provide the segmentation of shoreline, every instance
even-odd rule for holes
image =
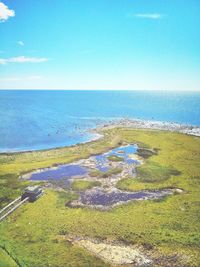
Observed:
[[[94,133],[94,137],[89,139],[89,140],[83,142],[79,142],[75,144],[67,146],[68,145],[63,146],[59,146],[50,148],[42,149],[24,150],[14,151],[0,152],[0,156],[6,156],[20,154],[28,153],[39,152],[49,151],[62,149],[66,148],[75,147],[77,146],[86,144],[94,142],[98,140],[99,140],[104,137],[104,135],[96,132],[97,131],[93,129],[91,130],[87,130],[92,133]]]
[[[157,121],[149,120],[136,119],[126,118],[122,118],[121,120],[117,119],[109,122],[88,130],[88,133],[93,134],[93,137],[88,140],[83,142],[79,142],[72,145],[66,146],[61,146],[43,149],[22,150],[16,151],[10,151],[0,152],[0,155],[12,155],[26,153],[27,153],[56,150],[65,148],[70,147],[75,147],[79,145],[90,143],[101,139],[104,137],[103,131],[115,128],[124,127],[122,128],[132,129],[136,129],[157,130],[174,132],[178,132],[178,133],[200,137],[200,126],[197,126],[172,122]]]
[[[200,126],[196,126],[187,124],[183,124],[174,122],[156,121],[150,120],[132,119],[126,118],[118,121],[114,121],[109,123],[110,124],[104,124],[102,127],[96,128],[100,130],[103,129],[110,129],[120,127],[128,128],[143,129],[161,130],[166,131],[177,132],[189,135],[192,135],[200,137]]]

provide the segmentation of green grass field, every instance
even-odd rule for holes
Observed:
[[[0,266],[7,267],[17,267],[18,265],[13,258],[9,256],[9,255],[4,249],[0,248]]]
[[[84,191],[88,189],[90,189],[96,186],[100,186],[101,184],[100,182],[96,181],[79,180],[78,180],[76,180],[72,182],[72,186],[71,184],[73,190],[76,191]]]
[[[126,129],[119,128],[104,131],[105,138],[97,141],[75,147],[44,151],[0,156],[0,199],[3,206],[20,194],[23,189],[30,182],[18,180],[19,175],[28,171],[61,163],[66,163],[95,154],[103,152],[124,142],[129,143],[136,143],[149,148],[156,149],[157,154],[147,157],[144,164],[138,168],[138,178],[127,177],[118,183],[119,188],[133,191],[142,189],[181,188],[185,192],[181,194],[175,194],[159,201],[138,201],[116,207],[109,211],[101,211],[84,208],[73,208],[65,207],[66,201],[76,197],[70,192],[56,192],[52,190],[46,190],[44,196],[34,203],[28,203],[20,208],[0,224],[0,246],[5,247],[11,257],[17,260],[20,266],[34,267],[95,266],[110,266],[92,255],[84,249],[71,244],[65,237],[66,235],[96,238],[103,240],[123,241],[127,244],[137,244],[143,246],[156,260],[154,266],[200,266],[200,255],[199,251],[200,241],[200,220],[199,216],[200,204],[200,138],[174,133],[158,131]],[[11,266],[10,259],[4,251],[0,250],[1,256],[0,266]],[[85,188],[86,184],[80,186]]]

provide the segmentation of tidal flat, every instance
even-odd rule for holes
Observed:
[[[61,164],[68,164],[107,152],[124,144],[136,144],[141,148],[157,151],[157,153],[143,159],[144,163],[136,168],[136,176],[132,178],[128,175],[116,183],[117,190],[122,190],[132,192],[143,190],[167,190],[179,189],[182,193],[176,192],[164,198],[144,201],[137,201],[129,202],[105,211],[83,207],[70,207],[65,204],[77,200],[77,193],[69,189],[58,190],[57,186],[46,188],[44,196],[35,202],[24,205],[0,224],[0,246],[7,256],[19,266],[43,267],[50,266],[56,267],[69,266],[115,266],[116,262],[99,255],[94,248],[88,250],[87,246],[70,240],[93,240],[89,244],[93,243],[103,247],[108,243],[111,248],[121,247],[133,249],[137,246],[137,253],[142,252],[140,257],[148,258],[147,264],[151,266],[200,266],[200,255],[199,251],[200,239],[199,231],[200,225],[199,221],[200,157],[200,138],[174,132],[144,129],[122,128],[113,127],[109,129],[101,129],[100,134],[104,135],[102,139],[85,144],[52,150],[8,154],[0,155],[0,198],[2,207],[21,194],[23,190],[27,185],[39,182],[19,179],[24,174],[43,168],[56,167]],[[74,187],[75,191],[84,191],[100,185],[96,183],[92,186],[86,182],[80,186],[80,180]],[[141,266],[140,263],[134,262],[122,263],[121,266]],[[114,164],[118,164],[122,161],[112,158]],[[45,184],[45,180],[38,183]],[[5,258],[5,262],[10,260]]]

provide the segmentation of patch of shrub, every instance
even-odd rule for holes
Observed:
[[[75,180],[71,185],[72,189],[76,191],[84,191],[88,189],[90,189],[96,186],[100,186],[101,184],[101,183],[97,181],[93,181],[79,180]]]
[[[111,161],[118,162],[124,161],[124,158],[116,155],[111,155],[106,158]]]
[[[162,166],[154,162],[151,162],[151,163],[137,167],[137,175],[138,179],[142,182],[156,182],[163,181],[169,179],[172,175],[176,176],[181,174],[181,172],[171,167]]]
[[[146,159],[154,155],[157,155],[157,151],[148,149],[140,148],[138,148],[136,154],[140,156],[141,157],[145,158]]]
[[[122,172],[122,169],[120,168],[114,168],[110,169],[108,171],[104,172],[98,170],[94,170],[90,172],[90,176],[94,177],[105,178],[106,178],[112,175],[118,174]]]

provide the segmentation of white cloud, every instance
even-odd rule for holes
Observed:
[[[32,57],[18,56],[20,57],[6,58],[0,58],[0,65],[3,65],[9,63],[38,63],[45,62],[49,60],[48,58],[40,58]]]
[[[24,42],[23,41],[19,41],[17,42],[20,46],[24,46]]]
[[[134,16],[139,18],[150,19],[154,19],[155,20],[160,19],[164,16],[162,14],[156,13],[138,13],[140,14],[135,14]]]
[[[3,22],[7,20],[8,19],[10,18],[8,17],[14,17],[15,15],[15,11],[8,8],[4,3],[0,2],[0,22]]]

